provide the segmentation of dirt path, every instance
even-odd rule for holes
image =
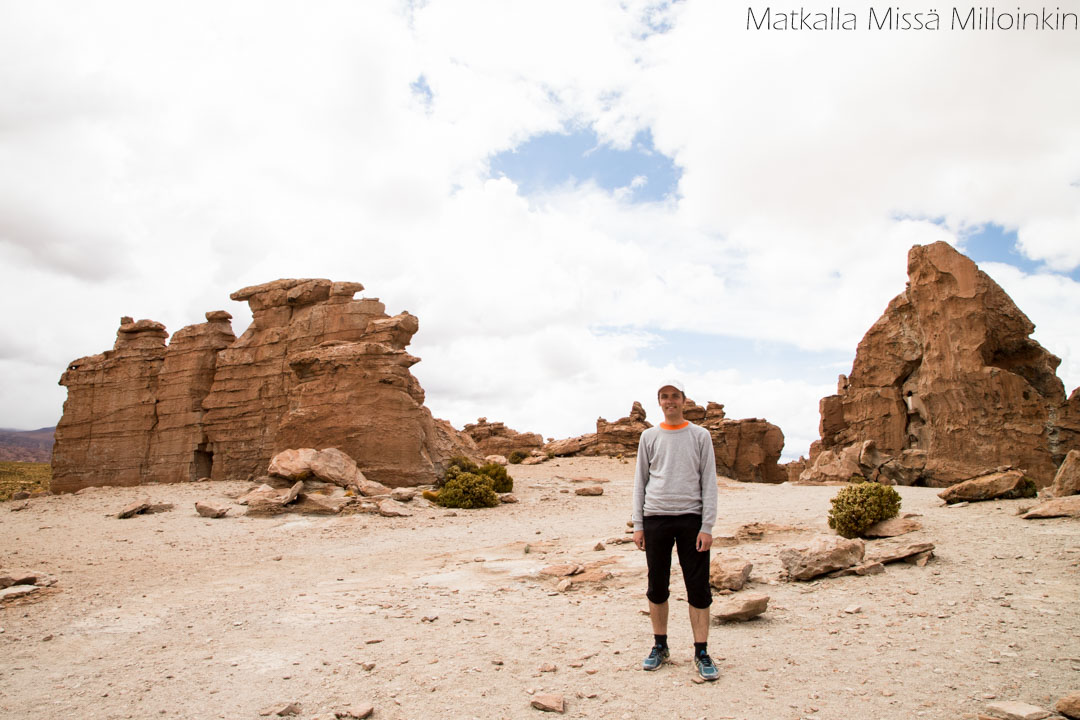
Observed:
[[[254,718],[274,703],[297,702],[303,718],[327,717],[352,704],[371,703],[377,718],[541,718],[529,704],[532,693],[563,693],[570,717],[641,718],[851,719],[970,718],[995,698],[1052,707],[1054,699],[1080,688],[1080,523],[1068,520],[1024,521],[1014,515],[1020,500],[945,508],[931,489],[900,488],[904,512],[918,513],[925,528],[914,537],[936,543],[936,557],[925,567],[891,564],[883,575],[795,583],[779,582],[778,548],[822,531],[834,488],[721,484],[718,536],[754,521],[794,526],[796,530],[714,551],[748,558],[756,564],[748,591],[771,595],[768,613],[755,621],[714,627],[709,646],[723,673],[719,682],[696,684],[681,579],[673,578],[671,637],[674,663],[653,674],[638,669],[652,639],[644,612],[644,557],[630,545],[605,542],[625,536],[633,466],[609,459],[577,459],[512,469],[520,503],[476,512],[417,506],[409,518],[288,516],[210,520],[195,515],[195,500],[225,501],[246,486],[222,483],[99,489],[83,495],[33,499],[18,513],[0,504],[0,565],[44,570],[59,578],[56,587],[0,606],[0,718]],[[613,576],[562,591],[539,569],[556,563],[600,563]],[[176,504],[173,511],[118,520],[111,515],[140,496]],[[606,479],[604,496],[584,497],[572,494],[581,475]]]

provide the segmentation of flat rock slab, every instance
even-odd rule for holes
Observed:
[[[918,521],[912,518],[898,518],[884,520],[876,523],[863,532],[863,535],[868,538],[880,538],[895,537],[922,529],[922,524]]]
[[[413,514],[401,503],[395,500],[387,499],[378,503],[378,510],[379,514],[385,517],[408,517]]]
[[[1022,519],[1041,519],[1059,517],[1080,517],[1080,494],[1065,497],[1055,498],[1038,505],[1022,515]]]
[[[981,501],[996,499],[1012,499],[1031,496],[1025,493],[1024,474],[1021,470],[1008,470],[1000,472],[995,472],[970,479],[947,488],[939,493],[938,497],[947,503]]]
[[[1054,714],[1042,708],[1022,702],[1010,701],[1002,701],[988,704],[984,710],[985,714],[992,718],[997,718],[1001,720],[1041,720]]]
[[[927,542],[912,542],[900,545],[894,544],[871,544],[866,553],[866,561],[885,564],[916,557],[924,553],[931,553],[935,547],[933,543]]]
[[[32,585],[18,584],[0,589],[0,600],[19,598],[30,594],[39,590],[40,586]]]
[[[712,615],[714,624],[720,624],[726,622],[746,621],[765,613],[770,597],[759,593],[758,595],[737,595],[719,603],[712,611]]]
[[[538,694],[532,698],[531,703],[532,707],[543,711],[554,712],[561,714],[565,712],[565,705],[564,696],[553,694]]]
[[[137,514],[145,512],[151,505],[149,498],[145,498],[134,501],[123,508],[116,516],[119,519],[127,519]]]
[[[370,705],[357,705],[348,708],[342,711],[337,711],[334,713],[336,720],[363,720],[372,716],[374,712],[374,706]]]

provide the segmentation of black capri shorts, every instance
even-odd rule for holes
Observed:
[[[643,517],[643,524],[648,575],[647,597],[653,604],[662,604],[668,600],[672,549],[673,544],[677,550],[689,604],[699,610],[711,606],[712,599],[709,581],[710,551],[700,552],[696,550],[696,541],[701,528],[701,515],[679,515],[675,516],[655,515]]]

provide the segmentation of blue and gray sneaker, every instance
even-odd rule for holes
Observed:
[[[642,664],[643,669],[647,671],[655,670],[669,658],[670,654],[668,647],[657,644],[652,647],[649,654]]]
[[[698,672],[701,678],[707,681],[714,681],[718,679],[719,675],[719,671],[712,659],[707,653],[703,652],[696,655],[694,661]]]

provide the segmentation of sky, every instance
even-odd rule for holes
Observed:
[[[246,305],[228,300],[231,291],[285,276],[359,281],[394,314],[408,309],[421,323],[409,351],[423,359],[413,367],[434,414],[461,426],[479,416],[558,439],[595,430],[596,417],[622,418],[639,399],[655,423],[657,382],[677,376],[695,402],[724,402],[729,418],[763,417],[783,428],[787,460],[805,454],[817,435],[818,403],[850,369],[858,341],[906,282],[906,253],[912,245],[944,240],[972,256],[1036,324],[1035,338],[1058,357],[1067,392],[1080,381],[1080,32],[1069,30],[949,30],[870,30],[865,2],[850,5],[859,25],[852,31],[747,29],[748,12],[799,8],[714,2],[451,0],[368,2],[20,2],[0,0],[0,277],[8,301],[0,329],[0,427],[30,429],[56,424],[67,392],[57,382],[69,361],[111,348],[121,315],[159,320],[173,332],[218,308],[230,311],[238,334],[251,320]],[[1061,11],[1080,12],[1080,0],[1064,0]]]

